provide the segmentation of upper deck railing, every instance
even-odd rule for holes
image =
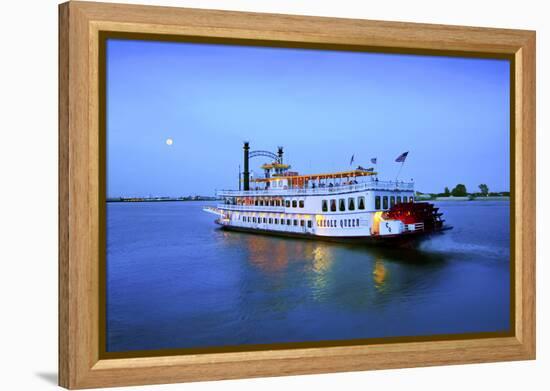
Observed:
[[[223,190],[217,191],[217,196],[296,196],[319,195],[344,193],[368,190],[405,191],[414,191],[414,182],[390,181],[377,181],[373,181],[356,184],[346,185],[336,185],[331,187],[327,186],[323,187],[293,188],[289,189],[273,188],[270,189],[241,191],[237,190]]]
[[[239,211],[246,211],[253,210],[251,211],[273,212],[284,212],[285,208],[282,206],[271,206],[241,205],[219,204],[218,203],[217,208],[222,210]]]

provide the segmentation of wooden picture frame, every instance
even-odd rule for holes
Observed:
[[[98,387],[167,383],[191,381],[303,374],[531,359],[535,359],[535,32],[531,31],[267,14],[82,2],[71,2],[59,5],[59,385],[72,389]],[[511,93],[512,192],[511,213],[513,225],[511,252],[513,259],[513,335],[460,339],[431,339],[323,347],[302,347],[162,356],[105,358],[101,353],[100,323],[103,318],[101,307],[101,254],[105,244],[100,234],[105,160],[100,152],[104,141],[101,132],[102,110],[100,77],[101,35],[105,32],[124,34],[139,34],[154,39],[188,37],[198,40],[252,41],[267,45],[350,48],[354,50],[445,55],[509,58],[512,62]]]

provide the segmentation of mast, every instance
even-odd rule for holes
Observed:
[[[250,179],[249,164],[249,152],[250,148],[249,146],[249,142],[244,142],[243,151],[244,149],[244,173],[243,190],[246,191],[250,190],[250,186],[249,183]]]

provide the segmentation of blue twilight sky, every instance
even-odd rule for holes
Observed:
[[[366,53],[128,40],[109,40],[107,46],[107,196],[174,196],[194,194],[212,195],[216,189],[238,188],[238,167],[242,162],[242,141],[250,140],[252,150],[258,149],[275,151],[278,145],[285,146],[285,161],[302,174],[350,169],[350,156],[355,155],[354,165],[370,166],[370,157],[378,157],[377,169],[380,179],[395,179],[400,165],[393,160],[404,151],[410,151],[399,179],[415,179],[417,191],[442,192],[444,187],[464,183],[470,191],[477,191],[479,183],[486,183],[492,191],[509,190],[509,62],[505,60]],[[252,169],[259,176],[264,157],[251,160]],[[165,143],[170,137],[172,145]]]

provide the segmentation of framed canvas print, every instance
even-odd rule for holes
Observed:
[[[60,4],[60,202],[59,219],[60,323],[59,380],[65,388],[83,388],[528,359],[535,359],[535,32],[526,31],[80,2]]]

